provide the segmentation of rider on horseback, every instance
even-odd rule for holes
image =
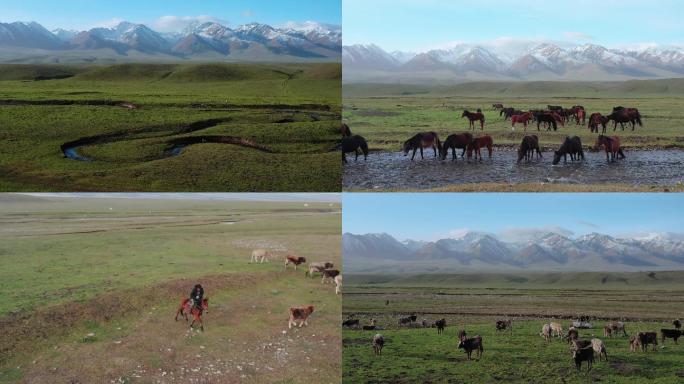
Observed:
[[[201,284],[196,284],[193,288],[190,295],[190,299],[193,306],[199,309],[201,309],[202,305],[202,301],[204,293],[204,289]]]

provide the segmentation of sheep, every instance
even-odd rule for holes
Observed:
[[[554,336],[560,338],[564,337],[563,336],[563,328],[561,324],[556,322],[551,322],[550,325],[551,330]]]
[[[593,349],[596,354],[598,354],[598,360],[601,361],[602,356],[604,357],[606,361],[608,360],[607,355],[607,353],[605,345],[601,340],[596,338],[592,338],[591,340],[591,344]]]
[[[373,337],[372,344],[375,356],[376,355],[381,355],[382,348],[384,347],[384,338],[381,334],[377,334]]]
[[[549,341],[551,337],[551,326],[548,324],[544,324],[542,328],[542,330],[539,335],[543,337],[546,341]]]

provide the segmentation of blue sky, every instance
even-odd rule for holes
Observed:
[[[600,44],[610,47],[634,46],[647,44],[670,45],[681,45],[684,41],[683,3],[676,0],[575,0],[568,2],[553,2],[538,0],[488,0],[466,1],[440,0],[343,0],[343,22],[344,44],[374,43],[387,50],[419,51],[451,45],[455,42],[515,44],[520,40],[536,40],[545,41]]]
[[[146,24],[152,27],[156,25],[162,29],[167,26],[180,24],[184,20],[195,17],[216,19],[233,26],[255,21],[272,25],[280,25],[291,21],[295,22],[314,21],[341,25],[341,0],[205,0],[199,1],[177,0],[61,0],[57,1],[37,0],[0,0],[0,22],[23,21],[37,21],[50,30],[57,27],[80,30],[102,25],[110,25],[117,21],[123,20]],[[165,16],[172,16],[178,19],[159,19]]]
[[[684,194],[651,194],[643,193],[615,194],[555,193],[503,194],[491,193],[469,194],[447,193],[344,193],[343,198],[343,231],[358,234],[386,232],[399,239],[432,240],[455,236],[467,230],[482,231],[512,237],[538,230],[550,230],[572,237],[594,232],[618,236],[632,236],[662,232],[681,232],[684,220]]]

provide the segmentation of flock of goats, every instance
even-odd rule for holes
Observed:
[[[599,113],[592,113],[588,118],[585,108],[578,104],[569,109],[561,106],[548,105],[546,109],[522,111],[512,107],[505,107],[499,103],[491,105],[505,121],[511,120],[511,127],[514,132],[517,124],[522,123],[525,132],[529,123],[536,121],[538,132],[542,124],[549,131],[573,122],[577,125],[587,125],[591,132],[599,133],[599,126],[603,132],[597,136],[594,149],[605,148],[607,162],[626,157],[622,150],[619,136],[605,136],[607,126],[610,121],[614,121],[613,132],[617,129],[618,122],[624,132],[625,124],[630,124],[633,131],[636,125],[642,126],[641,115],[637,108],[614,107],[612,113],[606,116]],[[453,162],[457,159],[456,149],[462,149],[461,158],[467,153],[468,160],[475,154],[475,159],[482,159],[481,149],[486,148],[491,159],[493,148],[493,139],[489,134],[475,137],[469,132],[449,135],[442,144],[436,132],[431,131],[418,133],[404,142],[402,149],[405,157],[412,151],[411,159],[413,161],[418,150],[423,160],[423,149],[433,149],[435,157],[445,160],[451,149]],[[349,126],[342,122],[341,129],[342,139],[341,143],[342,161],[346,163],[346,153],[354,153],[356,161],[361,152],[367,160],[368,148],[366,139],[359,135],[353,135]],[[566,138],[554,155],[553,165],[557,164],[562,157],[566,163],[568,154],[572,161],[584,159],[581,139],[577,136]],[[535,156],[542,158],[538,135],[524,135],[518,151],[518,163],[524,159],[529,162]],[[475,113],[465,109],[460,117],[468,119],[470,129],[474,131],[478,122],[482,131],[485,124],[485,116],[479,108]]]
[[[321,283],[335,283],[335,293],[338,294],[342,291],[342,276],[339,270],[334,268],[333,262],[325,262],[312,262],[308,263],[308,269],[304,275],[312,279],[315,273],[320,273],[322,277]],[[309,306],[289,307],[289,313],[288,328],[291,329],[293,325],[296,327],[308,326],[308,318],[314,311],[314,305],[307,305]],[[251,254],[250,263],[261,263],[268,262],[273,259],[273,255],[271,251],[264,249],[254,249]],[[298,266],[307,263],[307,258],[289,254],[284,257],[284,269],[287,270],[290,265],[294,266],[295,272]]]
[[[544,324],[539,335],[548,342],[555,338],[567,341],[571,346],[572,357],[577,369],[581,370],[582,363],[586,362],[587,370],[591,370],[595,358],[609,360],[606,347],[602,340],[592,336],[590,340],[580,340],[579,335],[579,329],[592,329],[592,324],[584,317],[574,321],[566,333],[561,323],[551,322]],[[463,328],[458,334],[458,349],[463,349],[467,355],[467,359],[471,360],[472,351],[476,353],[479,360],[484,352],[482,336],[478,335],[469,337]],[[654,331],[639,332],[629,337],[630,353],[640,348],[643,352],[647,352],[649,344],[655,352],[658,344],[658,334]],[[416,315],[398,318],[398,328],[404,327],[417,328],[436,328],[438,334],[442,334],[447,324],[444,318],[429,323],[425,318],[418,324]],[[603,326],[603,336],[607,338],[628,336],[624,321],[612,321]],[[681,329],[681,321],[677,319],[671,322],[675,329],[661,329],[661,341],[663,345],[666,338],[672,338],[677,345],[679,339],[684,333]],[[375,320],[371,319],[369,325],[360,326],[360,320],[350,317],[342,323],[343,328],[370,330],[380,330],[384,329],[376,324]],[[384,335],[378,333],[373,336],[371,343],[375,354],[380,355],[385,343]],[[496,320],[495,325],[497,331],[512,331],[512,320]]]

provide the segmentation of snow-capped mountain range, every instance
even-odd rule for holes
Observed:
[[[178,33],[159,33],[143,24],[124,22],[110,28],[99,27],[84,31],[76,31],[61,29],[49,31],[40,24],[33,22],[14,22],[12,23],[0,23],[0,50],[16,53],[23,51],[34,55],[38,52],[58,57],[66,53],[73,58],[73,52],[81,51],[97,58],[97,54],[136,57],[142,55],[160,55],[181,59],[206,58],[247,59],[255,61],[293,58],[299,60],[335,61],[340,59],[342,42],[341,27],[313,22],[277,27],[256,23],[242,25],[232,29],[217,22],[194,23]]]
[[[641,49],[611,49],[595,44],[578,45],[564,48],[552,43],[541,43],[513,52],[469,44],[458,44],[447,49],[436,49],[421,53],[395,51],[387,52],[375,44],[343,46],[342,58],[347,82],[364,81],[394,82],[399,79],[406,81],[425,79],[439,80],[448,79],[455,81],[480,80],[615,80],[655,78],[684,77],[684,47],[653,47]]]
[[[348,233],[343,234],[343,253],[345,260],[345,267],[354,269],[354,264],[389,262],[409,268],[420,265],[461,267],[465,270],[489,270],[493,269],[575,271],[629,271],[652,270],[684,270],[684,242],[681,235],[663,233],[637,238],[619,238],[597,233],[592,233],[575,238],[571,238],[552,232],[539,232],[528,238],[506,242],[494,234],[479,232],[466,232],[462,236],[431,241],[398,240],[387,234],[371,234],[359,235]]]

